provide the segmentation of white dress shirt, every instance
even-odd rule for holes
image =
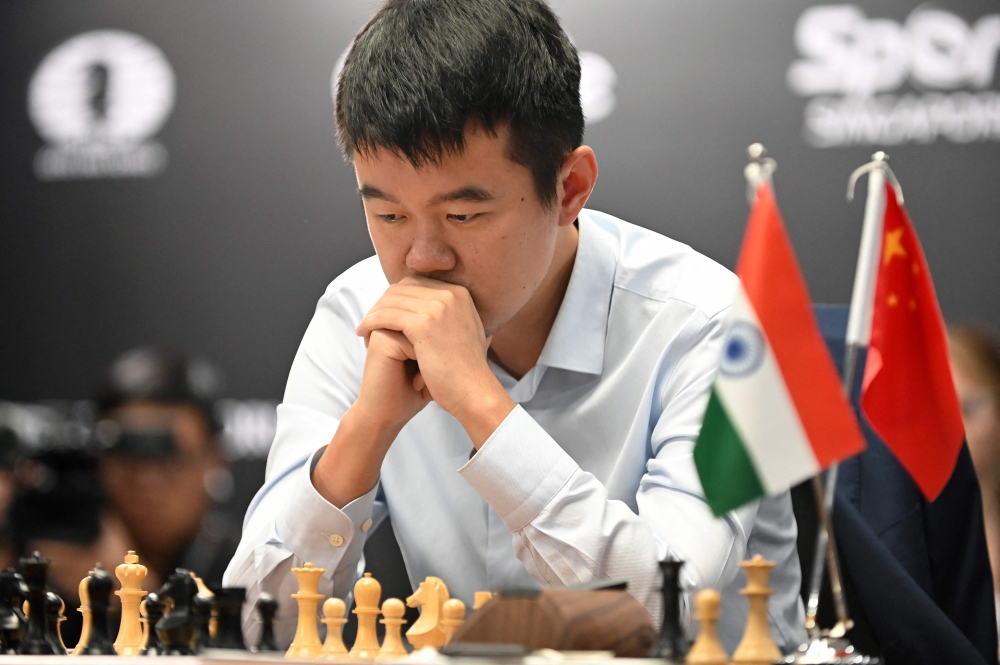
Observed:
[[[537,364],[518,381],[491,362],[494,373],[517,405],[476,454],[470,438],[456,419],[432,402],[402,429],[384,460],[378,485],[340,510],[322,498],[310,482],[310,470],[359,392],[366,350],[354,328],[388,286],[376,256],[360,262],[335,279],[322,297],[293,362],[267,465],[266,480],[248,510],[239,548],[225,575],[224,585],[246,586],[251,604],[262,590],[274,594],[283,604],[275,631],[279,641],[290,642],[296,623],[294,567],[308,561],[325,569],[319,592],[347,599],[364,566],[362,550],[367,533],[389,514],[413,586],[431,574],[445,580],[451,594],[471,606],[474,591],[513,587],[565,586],[597,579],[623,579],[658,624],[662,615],[658,561],[668,555],[685,561],[681,583],[690,591],[711,586],[724,594],[719,636],[732,652],[746,627],[747,602],[737,593],[746,579],[738,563],[757,553],[777,563],[771,577],[770,620],[777,643],[788,651],[805,639],[794,517],[788,493],[764,499],[717,520],[704,501],[692,454],[723,344],[725,316],[737,286],[734,274],[684,245],[597,211],[584,211],[579,217],[579,244],[568,289]],[[252,641],[260,629],[250,611],[243,626]]]

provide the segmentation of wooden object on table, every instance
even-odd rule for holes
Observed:
[[[367,572],[356,583],[354,587],[355,608],[352,612],[358,616],[358,626],[355,642],[349,654],[349,659],[367,661],[374,661],[378,654],[380,648],[377,635],[377,618],[380,614],[379,605],[381,597],[381,584]]]
[[[376,658],[376,662],[384,662],[397,659],[406,656],[407,652],[402,639],[402,627],[406,622],[404,618],[406,608],[403,602],[396,598],[389,598],[382,605],[382,613],[383,617],[380,621],[385,627],[385,634],[381,648]]]
[[[605,590],[542,589],[544,590],[502,591],[489,602],[471,615],[452,638],[452,644],[467,642],[519,644],[529,651],[545,648],[566,651],[614,651],[618,657],[647,657],[657,635],[646,609],[626,591]]]
[[[445,634],[445,644],[449,643],[455,633],[464,623],[466,608],[464,602],[456,598],[452,598],[444,602],[442,609],[442,614],[441,625],[442,629]]]
[[[446,584],[439,578],[430,576],[420,583],[417,591],[406,599],[407,607],[421,607],[421,613],[419,619],[406,631],[406,636],[412,646],[417,649],[429,646],[439,649],[445,644],[445,634],[440,624],[442,616],[442,607],[449,598],[449,594]]]
[[[745,569],[747,577],[747,586],[739,592],[747,597],[749,604],[748,620],[743,638],[733,655],[733,663],[740,665],[770,665],[782,658],[781,652],[776,645],[771,634],[767,608],[769,597],[773,592],[768,585],[769,576],[775,563],[764,559],[758,554],[748,561],[741,562],[741,566]]]
[[[327,629],[326,638],[318,658],[322,660],[342,660],[347,658],[348,652],[342,638],[342,627],[348,621],[345,617],[346,611],[346,604],[342,599],[334,597],[326,600],[323,605],[324,618],[322,620]]]
[[[119,656],[133,656],[138,655],[144,645],[144,640],[139,607],[143,597],[147,592],[141,589],[141,585],[147,574],[147,568],[138,563],[139,559],[135,552],[130,550],[124,558],[124,562],[116,567],[115,573],[121,584],[121,589],[114,593],[120,597],[122,606],[119,631],[113,646]]]
[[[478,610],[490,600],[495,594],[489,591],[476,591],[474,594],[473,610]]]
[[[729,665],[729,656],[718,637],[717,623],[720,616],[721,596],[718,591],[711,589],[704,589],[697,594],[694,601],[695,609],[694,617],[700,624],[699,635],[687,654],[686,665]]]
[[[298,616],[296,632],[292,643],[286,653],[286,658],[307,659],[315,659],[323,649],[319,638],[318,629],[317,607],[319,602],[323,597],[318,591],[319,578],[326,569],[314,567],[312,563],[306,562],[303,567],[291,569],[298,582],[298,592],[290,595],[298,603]]]

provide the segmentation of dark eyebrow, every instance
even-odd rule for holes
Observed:
[[[442,194],[438,195],[432,198],[428,204],[433,206],[440,203],[456,201],[477,202],[482,202],[493,201],[496,197],[489,191],[481,187],[475,186],[467,186]]]
[[[370,185],[364,184],[358,189],[360,196],[364,199],[378,199],[399,205],[399,201],[390,195]]]

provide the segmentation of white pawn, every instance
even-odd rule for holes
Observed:
[[[318,659],[323,660],[343,660],[349,655],[342,637],[342,626],[348,621],[345,617],[346,607],[344,601],[339,598],[328,598],[323,605],[324,618],[322,622],[327,628],[326,638]]]
[[[397,659],[406,656],[407,652],[402,639],[401,629],[406,622],[404,617],[406,607],[403,602],[396,598],[390,598],[383,602],[381,611],[384,618],[380,621],[385,627],[385,634],[381,648],[376,658],[376,662],[383,662]]]
[[[696,640],[689,650],[685,661],[687,665],[728,665],[729,657],[719,639],[717,631],[717,622],[720,615],[721,595],[717,591],[710,589],[705,589],[698,593],[695,599],[695,613],[694,618],[700,622],[700,631]]]

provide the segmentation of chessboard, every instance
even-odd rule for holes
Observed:
[[[694,599],[694,617],[702,628],[690,650],[681,625],[680,561],[662,561],[664,618],[657,633],[646,609],[626,589],[625,583],[595,583],[579,588],[514,589],[476,593],[471,615],[462,600],[450,597],[443,579],[428,576],[408,599],[381,599],[381,584],[367,572],[353,586],[354,613],[358,618],[357,635],[349,651],[342,638],[347,606],[342,598],[326,598],[317,590],[324,569],[309,563],[293,569],[299,588],[290,598],[296,605],[296,633],[287,650],[276,643],[273,623],[278,607],[277,599],[262,593],[254,605],[262,629],[255,645],[246,644],[241,626],[247,590],[240,588],[209,588],[191,571],[177,569],[156,592],[141,589],[148,572],[131,550],[114,570],[121,587],[115,591],[111,576],[98,564],[78,585],[83,626],[79,643],[67,650],[60,630],[67,604],[46,585],[49,561],[38,553],[20,560],[21,573],[11,568],[0,573],[0,662],[65,663],[65,656],[87,656],[86,663],[96,665],[123,657],[148,656],[180,658],[189,663],[287,663],[291,661],[341,663],[397,661],[415,665],[510,663],[541,665],[575,662],[597,665],[614,661],[622,665],[632,659],[653,658],[666,662],[726,665],[730,660],[716,633],[721,600],[718,591],[702,589]],[[757,557],[742,564],[749,582],[743,592],[751,606],[746,634],[731,661],[748,665],[778,662],[783,657],[771,637],[767,615],[768,577],[774,564]],[[113,592],[121,601],[120,625],[114,642],[107,626]],[[420,609],[420,617],[404,632],[406,606]],[[384,638],[380,642],[377,624],[384,626]],[[325,625],[325,637],[321,640],[319,624]]]

